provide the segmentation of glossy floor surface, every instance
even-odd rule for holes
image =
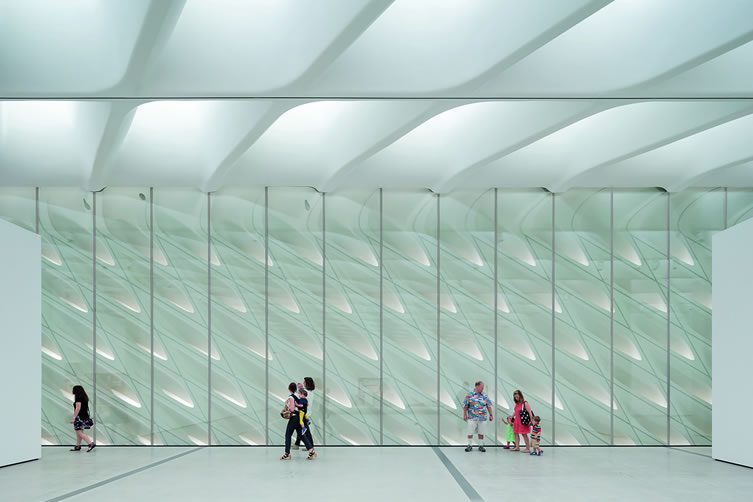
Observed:
[[[306,461],[304,452],[295,452],[293,461],[281,462],[279,448],[191,448],[101,447],[90,453],[70,453],[67,448],[45,447],[42,460],[0,469],[0,499],[14,502],[71,500],[84,501],[137,501],[276,500],[291,492],[302,495],[295,500],[316,501],[377,501],[552,500],[603,501],[607,500],[700,501],[731,499],[744,500],[753,492],[753,470],[713,461],[708,448],[550,448],[540,457],[493,449],[468,453],[459,448],[321,448],[319,458],[312,462]]]

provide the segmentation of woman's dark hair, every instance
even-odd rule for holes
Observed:
[[[295,393],[297,389],[297,387],[296,383],[292,382],[291,382],[288,387],[288,389],[291,393]]]
[[[82,386],[78,385],[73,387],[72,392],[74,396],[74,402],[88,402],[89,399],[85,391]]]
[[[314,391],[315,389],[315,383],[312,377],[304,377],[304,386],[307,391]]]
[[[520,398],[520,400],[515,402],[525,403],[525,399],[523,393],[519,390],[515,390],[513,393],[513,400],[516,393],[517,394],[518,394]]]

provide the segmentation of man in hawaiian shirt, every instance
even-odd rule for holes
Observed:
[[[472,439],[475,433],[478,438],[478,448],[480,452],[485,452],[484,443],[484,431],[486,427],[486,423],[493,420],[492,407],[492,403],[488,396],[484,393],[484,384],[481,380],[475,383],[474,390],[468,393],[465,398],[463,407],[464,413],[464,420],[467,424],[467,443],[466,452],[472,451]]]

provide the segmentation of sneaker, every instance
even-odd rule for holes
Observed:
[[[292,458],[291,454],[287,453],[286,453],[279,459],[282,460],[291,460]]]
[[[91,452],[96,446],[97,445],[93,442],[88,445],[88,447],[87,452]]]
[[[472,450],[472,446],[468,445],[465,449],[465,452],[471,452]]]
[[[314,451],[311,451],[307,457],[306,460],[312,460],[316,459],[317,455],[318,454]]]
[[[531,451],[529,455],[531,456],[535,456],[538,454],[534,451]]]
[[[484,446],[479,446],[478,450],[483,453],[484,452],[486,452],[486,450]]]

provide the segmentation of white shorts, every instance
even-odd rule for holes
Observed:
[[[467,420],[467,435],[471,436],[475,434],[480,435],[484,435],[486,427],[487,421],[485,420]]]

